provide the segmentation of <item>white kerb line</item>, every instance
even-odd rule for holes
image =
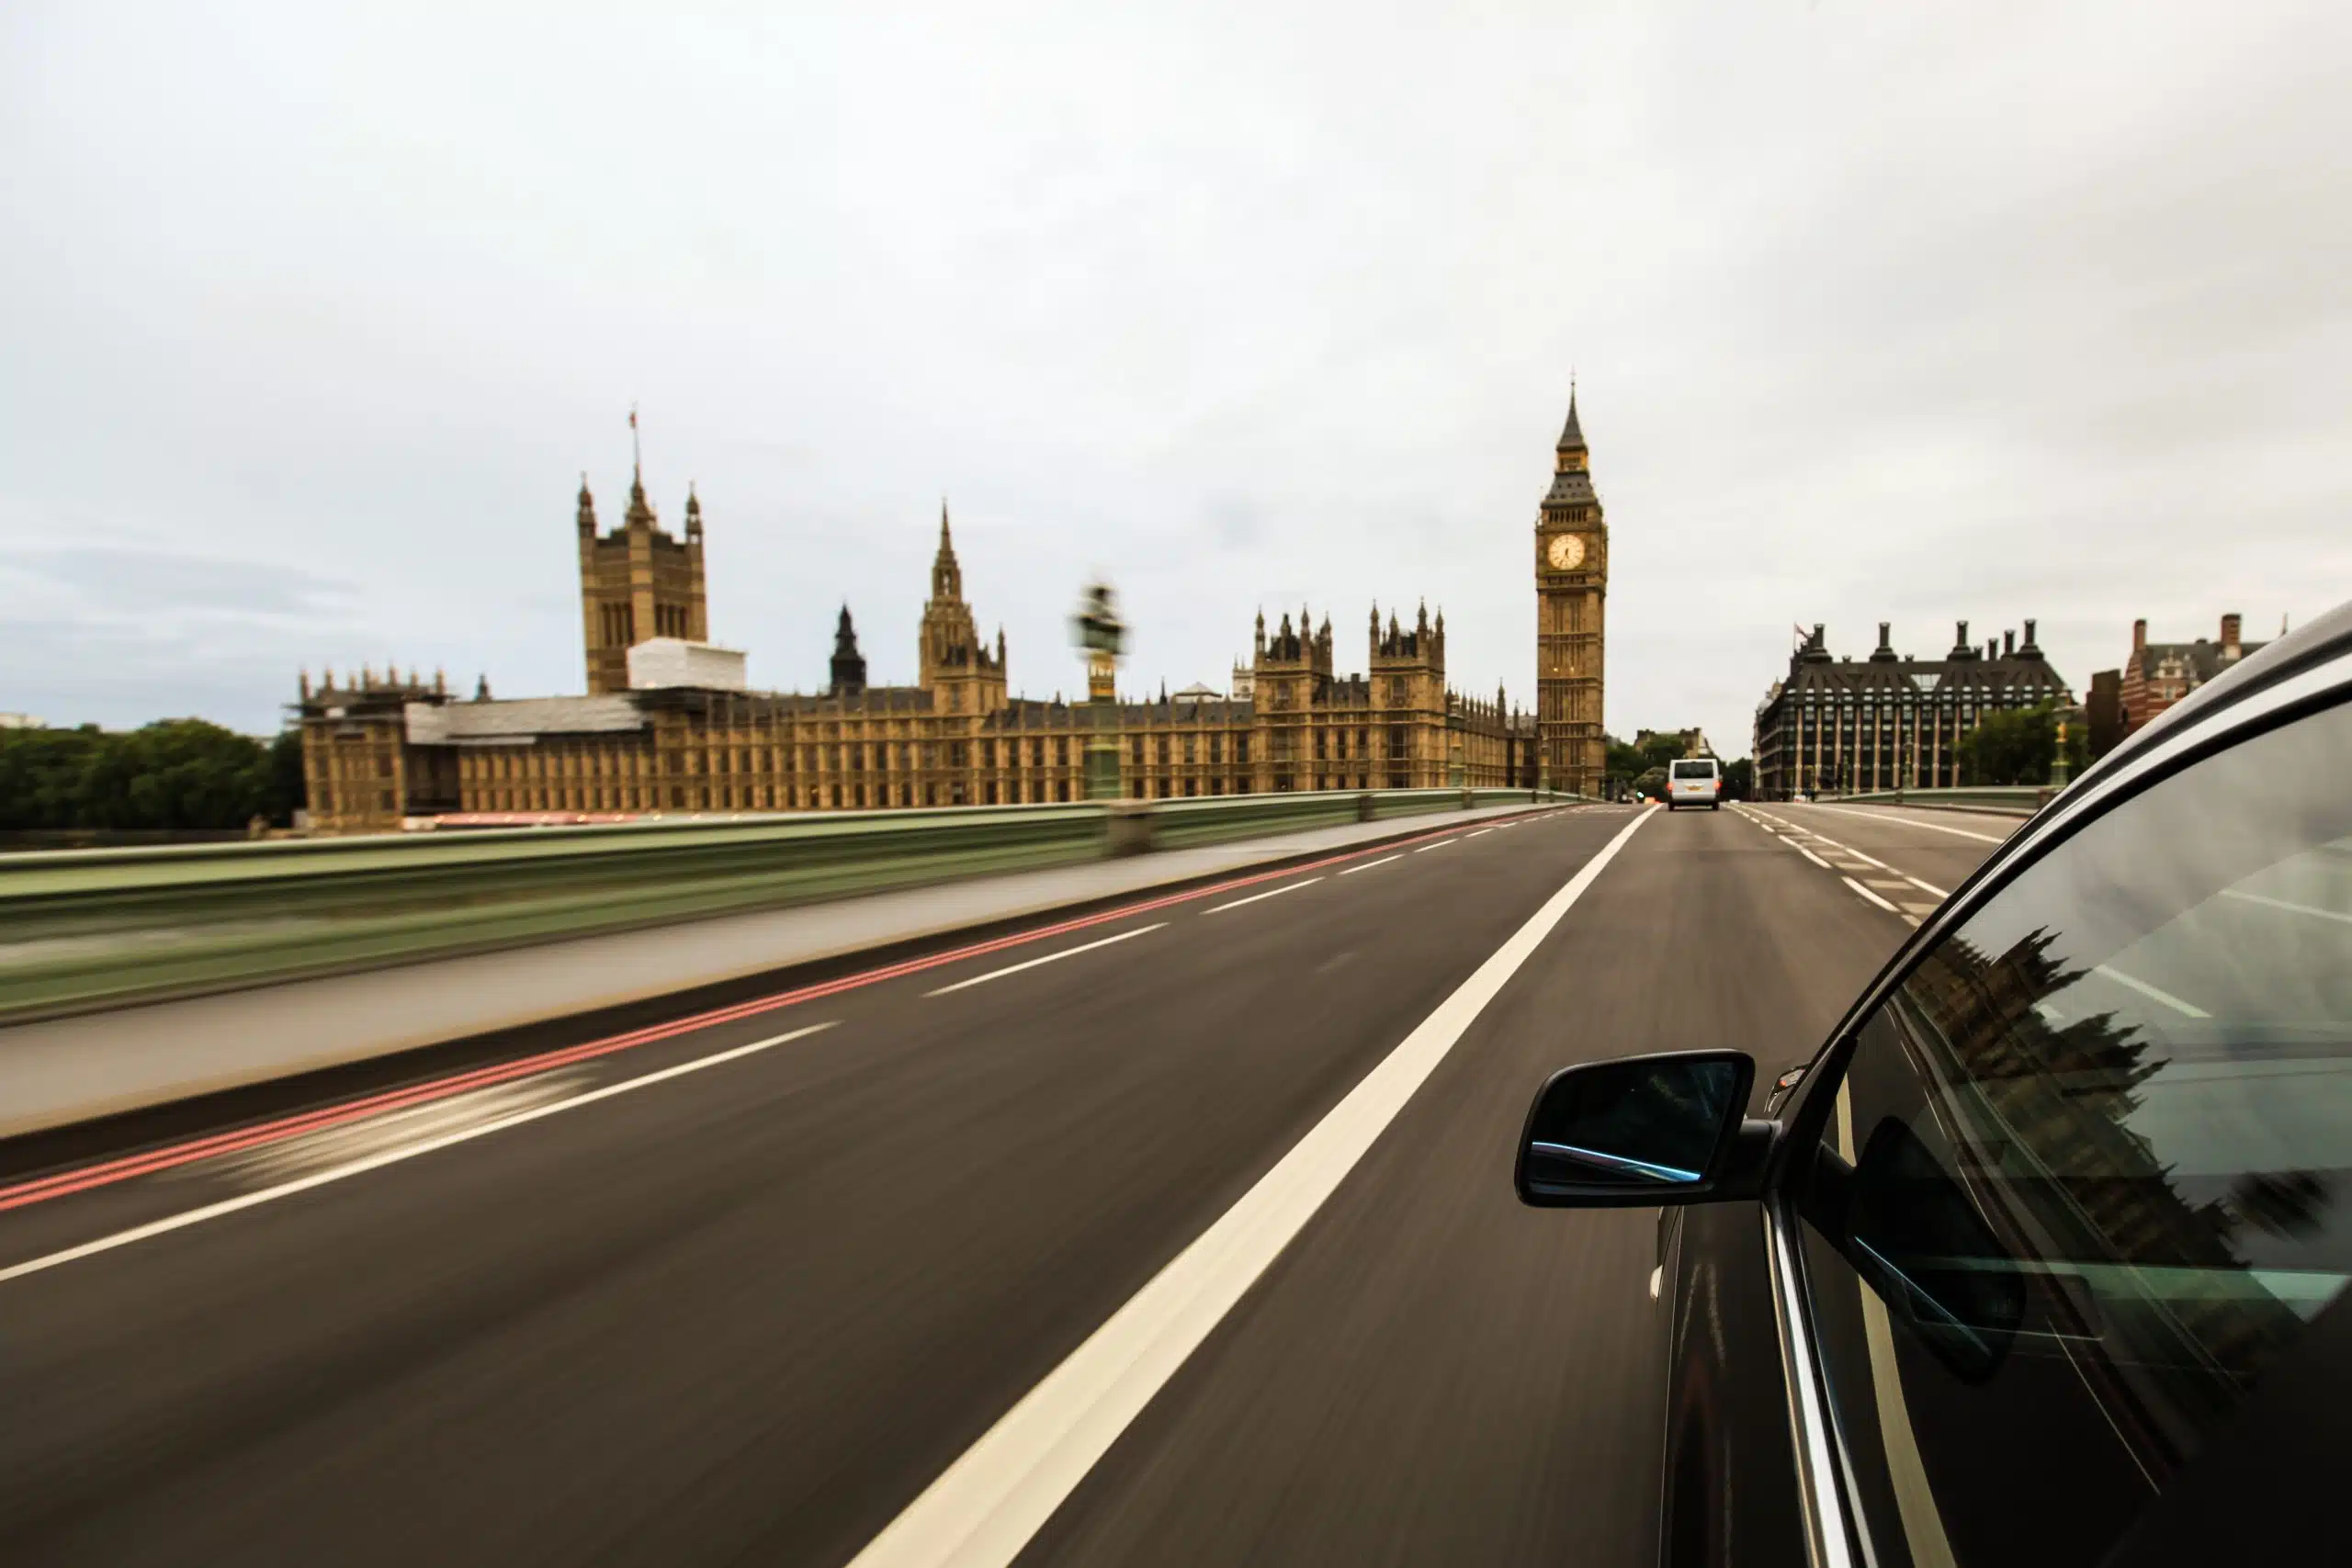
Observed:
[[[0,1269],[0,1283],[285,1197],[666,1080],[734,1060],[834,1027],[839,1021],[829,1021],[715,1054],[379,1154],[287,1182],[162,1219]]]
[[[1496,995],[1534,953],[1644,821],[1638,813],[1337,1104],[1245,1194],[986,1432],[854,1558],[850,1568],[1005,1568],[1331,1195]]]
[[[2094,966],[2095,973],[2126,987],[2192,1018],[2204,1019],[2211,1016],[2208,1011],[2144,981],[2102,964]]]
[[[1312,885],[1325,879],[1318,875],[1246,897],[1211,908],[1203,913],[1213,914],[1238,908]]]
[[[2352,925],[2352,914],[2320,908],[2233,889],[2224,889],[2222,896],[2256,905]]]
[[[1894,905],[1862,885],[1850,876],[1842,876],[1841,880],[1853,891],[1870,902],[1891,913],[1901,913]]]
[[[925,997],[937,997],[989,982],[1001,977],[1136,937],[1164,928],[1168,922],[1162,922],[1136,929],[1001,968],[926,992]]]
[[[1999,844],[2007,841],[2006,837],[1992,836],[1907,817],[1891,817],[1884,812],[1822,805],[1813,809],[1867,817],[1883,822],[1893,821],[1907,826],[1970,839],[1985,843]]]
[[[1343,876],[1394,863],[1404,858],[1401,853],[1345,868],[1337,874]]]

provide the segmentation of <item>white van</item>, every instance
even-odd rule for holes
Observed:
[[[1713,757],[1676,760],[1669,764],[1667,786],[1667,805],[1670,811],[1683,805],[1704,806],[1710,809],[1719,809],[1722,784],[1719,762]]]

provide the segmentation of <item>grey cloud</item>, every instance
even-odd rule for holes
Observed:
[[[1527,540],[1574,363],[1612,533],[1611,727],[1700,724],[1736,748],[1798,620],[1861,652],[1884,617],[1914,649],[2033,615],[2070,681],[2119,660],[2134,615],[2195,636],[2222,609],[2307,619],[2352,584],[2340,446],[2352,367],[2352,209],[2341,199],[2352,107],[2333,79],[2352,44],[2352,10],[2291,0],[2212,12],[2186,5],[1498,8],[1451,27],[1351,7],[1046,7],[1015,17],[841,6],[766,17],[583,5],[562,26],[474,7],[373,17],[265,0],[216,16],[158,4],[134,17],[34,0],[9,9],[0,57],[0,610],[38,619],[51,649],[7,669],[0,704],[67,718],[206,706],[266,724],[305,661],[444,661],[513,692],[578,689],[570,498],[583,467],[609,518],[626,496],[628,404],[644,409],[648,483],[670,519],[695,478],[709,514],[714,630],[777,685],[820,682],[834,607],[850,599],[878,679],[909,676],[939,492],[954,497],[967,585],[983,622],[1007,624],[1016,685],[1075,688],[1063,617],[1087,570],[1111,571],[1136,620],[1134,685],[1219,681],[1259,605],[1329,607],[1351,650],[1368,602],[1445,604],[1457,685],[1531,689],[1533,616]],[[143,562],[62,518],[175,542]]]

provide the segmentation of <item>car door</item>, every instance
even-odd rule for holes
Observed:
[[[1855,1545],[1876,1568],[1982,1568],[2041,1563],[2352,1560],[2335,1472],[2351,1447],[2352,1324],[2343,1289],[2352,1270],[2352,711],[2338,705],[2240,739],[2123,799],[2043,852],[1921,955],[1824,1068],[1787,1180],[1805,1322]]]

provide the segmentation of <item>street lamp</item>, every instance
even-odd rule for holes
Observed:
[[[1120,794],[1115,721],[1115,673],[1126,630],[1116,612],[1114,592],[1108,583],[1098,580],[1085,590],[1072,621],[1074,642],[1086,655],[1088,676],[1088,735],[1084,753],[1085,797],[1096,800],[1116,799]]]

